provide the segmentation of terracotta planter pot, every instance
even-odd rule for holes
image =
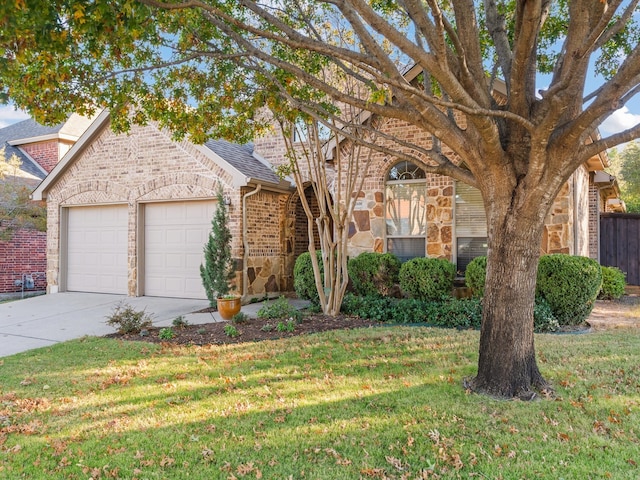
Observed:
[[[220,315],[223,319],[229,321],[236,314],[241,310],[241,297],[233,297],[231,298],[217,298],[217,308]]]

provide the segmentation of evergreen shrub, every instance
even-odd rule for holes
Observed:
[[[472,290],[474,297],[483,297],[485,284],[487,260],[486,256],[480,256],[473,259],[468,265],[465,272],[465,285]]]
[[[445,259],[429,258],[418,257],[410,260],[402,264],[399,275],[400,289],[414,299],[424,300],[440,300],[450,297],[456,272],[455,265]]]
[[[294,290],[299,298],[309,300],[315,305],[319,305],[320,301],[314,278],[313,266],[311,260],[310,252],[305,252],[298,256],[294,265]],[[319,265],[321,278],[324,274],[321,250],[315,251]]]
[[[536,296],[534,308],[534,332],[539,333],[548,333],[557,331],[560,326],[558,321],[554,314],[550,305],[544,298]]]
[[[292,305],[289,302],[284,296],[281,296],[274,301],[265,303],[264,306],[259,309],[257,313],[257,317],[263,319],[287,319],[292,318],[297,321],[301,318],[301,313]]]
[[[200,273],[203,285],[211,306],[215,306],[219,297],[223,297],[229,294],[231,288],[230,281],[234,277],[233,260],[231,254],[231,242],[232,238],[229,226],[229,218],[223,195],[223,190],[220,184],[216,194],[217,203],[216,208],[212,221],[212,228],[204,248],[204,265],[200,264]]]
[[[592,310],[602,283],[602,271],[600,266],[595,260],[584,257],[561,254],[542,255],[538,267],[536,294],[546,300],[560,325],[577,325],[584,322]]]
[[[607,300],[618,299],[625,293],[626,281],[624,272],[615,267],[610,267],[602,266],[602,285],[597,298]]]
[[[354,315],[376,321],[400,324],[422,324],[447,328],[470,329],[480,329],[482,317],[482,302],[479,298],[465,299],[457,299],[453,298],[441,301],[425,301],[414,299],[402,299],[374,296],[360,296],[349,293],[344,298],[341,311],[346,314]],[[549,305],[544,299],[538,298],[534,308],[534,331],[538,333],[558,331],[559,326],[557,320],[554,316]]]
[[[349,259],[348,264],[348,272],[354,292],[358,295],[367,296],[388,296],[399,280],[399,272],[401,263],[397,256],[391,253],[364,252],[356,257]]]

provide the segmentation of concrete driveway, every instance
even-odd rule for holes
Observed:
[[[120,301],[124,301],[138,311],[144,309],[152,316],[154,326],[169,326],[176,317],[183,315],[192,324],[218,321],[217,314],[190,314],[208,306],[208,301],[202,300],[149,297],[129,297],[122,295],[67,292],[34,297],[0,304],[0,357],[6,356],[32,349],[51,345],[60,342],[88,335],[99,336],[114,332],[114,328],[106,324],[106,318]]]

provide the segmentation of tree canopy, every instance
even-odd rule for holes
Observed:
[[[0,92],[40,120],[59,121],[68,111],[108,105],[124,129],[130,121],[158,120],[180,135],[187,133],[199,141],[207,135],[245,140],[263,127],[254,114],[260,108],[286,98],[291,106],[329,116],[328,103],[343,102],[372,113],[420,124],[438,137],[465,161],[472,173],[480,171],[485,155],[499,156],[512,147],[508,131],[519,130],[538,149],[567,157],[566,145],[576,141],[580,148],[560,173],[564,174],[592,155],[640,135],[639,126],[586,145],[587,137],[607,116],[639,92],[640,65],[636,19],[637,1],[603,1],[599,0],[515,2],[458,0],[447,2],[341,0],[337,1],[275,1],[197,0],[165,2],[154,0],[79,1],[9,0],[0,7],[3,26],[0,36]],[[368,90],[368,97],[337,90],[334,79],[325,77],[326,65],[333,64],[342,75],[358,79]],[[472,177],[434,149],[429,157],[434,161],[433,170],[474,182]],[[589,92],[586,88],[591,65],[612,80]],[[468,115],[469,125],[463,130],[445,110],[452,106]],[[536,175],[538,165],[515,165],[512,176]],[[423,84],[408,82],[404,76],[412,66],[424,72]],[[497,103],[493,93],[498,77],[504,81],[507,101]],[[535,72],[551,73],[551,81],[543,91]],[[122,115],[133,104],[136,114],[133,118]]]
[[[622,198],[626,204],[627,212],[632,213],[640,213],[640,143],[637,141],[628,143],[619,153],[616,149],[612,153],[612,171],[618,178],[620,186]]]

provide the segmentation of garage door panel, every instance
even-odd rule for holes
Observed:
[[[199,269],[204,260],[204,245],[211,229],[211,220],[215,210],[215,201],[185,201],[150,204],[145,205],[145,295],[205,299],[206,295],[202,286]]]
[[[127,294],[127,272],[128,207],[122,205],[111,205],[109,206],[75,207],[68,209],[67,254],[67,290],[106,293]]]

